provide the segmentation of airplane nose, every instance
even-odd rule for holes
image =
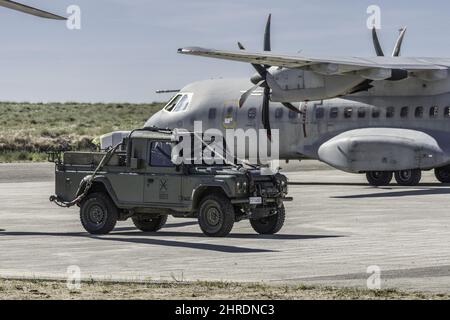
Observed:
[[[164,128],[161,117],[161,111],[159,111],[148,119],[144,126],[144,128],[156,127],[157,128]]]

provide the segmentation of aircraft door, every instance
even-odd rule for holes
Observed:
[[[326,115],[326,109],[323,104],[323,100],[318,102],[314,103],[313,107],[311,108],[310,117],[309,116],[310,122],[310,130],[312,135],[319,136],[324,134],[328,131],[327,130],[328,125]]]
[[[235,101],[226,101],[223,110],[222,120],[223,122],[223,128],[226,129],[233,129],[237,128],[238,108],[238,107]]]

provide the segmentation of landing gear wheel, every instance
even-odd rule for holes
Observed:
[[[83,226],[88,233],[98,235],[107,234],[113,230],[117,222],[118,216],[118,209],[108,195],[104,193],[91,193],[82,202],[80,208],[80,219]]]
[[[269,235],[278,233],[282,228],[284,224],[285,220],[285,210],[284,205],[278,209],[278,213],[274,215],[268,217],[255,220],[250,220],[250,223],[253,229],[258,233],[264,235]]]
[[[156,232],[159,230],[166,224],[168,217],[167,215],[161,215],[161,216],[153,218],[149,218],[133,217],[132,220],[136,228],[144,232]]]
[[[367,180],[371,186],[385,186],[389,185],[392,180],[393,176],[393,172],[385,171],[373,171],[371,172],[367,172],[366,175]]]
[[[234,208],[229,199],[221,195],[210,195],[201,200],[198,218],[199,225],[204,234],[211,237],[226,237],[231,231],[235,221],[235,217]]]
[[[450,183],[450,166],[445,166],[447,167],[437,168],[435,170],[435,175],[439,182],[440,181],[442,183]]]
[[[395,178],[397,182],[400,186],[417,186],[420,182],[422,175],[422,173],[420,169],[417,169],[413,170],[406,170],[396,171],[395,174]]]

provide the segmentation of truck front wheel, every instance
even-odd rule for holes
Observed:
[[[221,195],[209,195],[202,200],[200,204],[198,219],[200,227],[204,234],[211,237],[225,237],[230,233],[233,227],[235,220],[234,208],[229,199]]]
[[[103,193],[91,193],[82,202],[80,208],[80,219],[83,226],[88,233],[98,235],[103,234],[107,234],[114,229],[118,219],[118,209],[112,201],[109,196]]]
[[[168,216],[164,215],[154,218],[149,218],[133,217],[132,220],[136,228],[144,232],[155,232],[159,230],[164,226],[167,221]]]
[[[275,234],[279,232],[282,228],[284,224],[285,220],[285,209],[283,204],[278,210],[277,214],[267,217],[259,219],[251,219],[250,222],[252,227],[257,233],[265,235]]]

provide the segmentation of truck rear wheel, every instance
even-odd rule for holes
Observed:
[[[285,220],[285,209],[283,204],[278,210],[277,214],[265,218],[257,219],[251,219],[250,222],[252,227],[257,233],[265,235],[275,234],[279,232],[282,228],[284,224]]]
[[[118,209],[108,195],[104,193],[90,193],[82,202],[80,208],[80,219],[83,226],[88,233],[98,235],[103,234],[107,234],[113,230],[118,220]]]
[[[155,232],[161,229],[166,223],[168,218],[167,215],[161,215],[161,216],[153,218],[149,218],[133,217],[132,220],[136,228],[144,232]]]
[[[201,200],[198,218],[199,225],[204,234],[211,237],[225,237],[230,233],[233,227],[235,220],[234,208],[229,199],[221,195],[210,195]]]

